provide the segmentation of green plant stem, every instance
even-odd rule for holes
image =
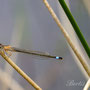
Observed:
[[[81,31],[75,20],[70,11],[67,5],[64,0],[59,0],[59,2],[64,10],[64,11],[66,14],[68,18],[74,29],[77,35],[83,46],[89,58],[90,58],[90,49],[82,33],[81,32]]]
[[[62,25],[60,21],[53,10],[49,4],[47,0],[43,0],[44,3],[51,15],[60,29],[64,35],[64,36],[66,39],[68,43],[77,57],[79,61],[83,67],[85,71],[86,71],[88,76],[90,77],[90,69],[87,63],[88,62],[85,62],[84,58],[82,56],[79,52],[77,48],[76,48],[74,44],[70,38],[68,34]]]

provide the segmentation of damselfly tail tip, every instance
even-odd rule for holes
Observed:
[[[62,60],[64,58],[57,56],[56,55],[56,59],[61,59]]]

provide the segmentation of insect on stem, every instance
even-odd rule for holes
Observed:
[[[18,48],[9,46],[10,45],[4,45],[0,44],[0,47],[3,47],[5,51],[18,52],[29,54],[33,55],[40,56],[48,58],[54,58],[52,59],[62,60],[64,58],[57,56],[51,55],[47,52],[35,51],[23,49]]]

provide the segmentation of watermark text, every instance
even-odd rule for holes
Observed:
[[[69,80],[66,82],[66,86],[84,86],[85,84],[85,82],[83,81],[77,81],[73,80]]]

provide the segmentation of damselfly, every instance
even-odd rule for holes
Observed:
[[[7,53],[7,51],[15,52],[19,52],[33,55],[42,56],[47,58],[51,58],[60,60],[64,59],[62,57],[51,55],[47,52],[35,51],[22,49],[10,46],[11,45],[4,45],[0,44],[0,48],[4,49]]]

